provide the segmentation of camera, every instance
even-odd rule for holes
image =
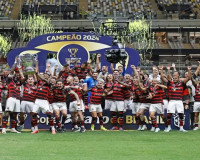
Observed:
[[[115,49],[106,50],[105,56],[107,61],[111,63],[119,63],[123,65],[124,66],[126,62],[127,57],[127,53],[124,48],[122,44],[123,43],[120,43],[116,37],[114,38],[113,39],[112,44],[113,46],[117,46],[117,48]]]
[[[125,49],[109,49],[111,50],[106,50],[105,57],[106,55],[106,60],[111,63],[122,63],[120,64],[125,65],[127,57],[127,51],[126,53]]]

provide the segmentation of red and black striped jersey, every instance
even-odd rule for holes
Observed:
[[[144,92],[139,89],[139,87],[135,89],[135,93],[139,98],[140,103],[151,103],[151,100],[146,98],[149,96],[149,88]]]
[[[200,102],[200,85],[196,85],[198,86],[195,86],[195,97],[194,97],[196,102]]]
[[[53,93],[53,102],[66,102],[66,97],[68,93],[66,89],[62,88],[55,87],[55,89],[54,87],[52,91]]]
[[[169,81],[167,84],[168,90],[169,100],[182,100],[183,98],[183,93],[186,87],[185,83],[180,81],[176,83],[172,82],[174,81]]]
[[[129,88],[128,89],[124,91],[124,96],[125,100],[131,99],[130,98],[131,96],[130,91],[131,93],[131,88],[133,84],[133,82],[132,81],[126,82],[128,81],[123,82],[127,84],[131,87]]]
[[[40,80],[37,85],[36,95],[36,99],[41,99],[48,100],[49,91],[50,89],[49,90],[49,85],[44,81]]]
[[[12,79],[9,83],[8,81],[8,88],[7,86],[8,90],[8,99],[10,97],[17,98],[17,96],[19,100],[20,97],[20,92],[19,94],[17,90],[21,90],[19,88],[21,87],[16,85],[18,84],[16,84]]]
[[[75,89],[76,88],[70,89],[72,90],[77,94],[80,100],[82,99],[82,88],[78,86],[77,87],[79,88]],[[70,94],[70,102],[76,101],[76,97],[72,94]],[[72,86],[75,87],[75,85]]]
[[[81,68],[81,66],[79,65],[75,67],[74,66],[74,70],[77,77],[78,75],[79,81],[81,79],[85,79],[90,70],[90,68],[89,67],[85,68]]]
[[[104,89],[100,89],[96,87],[93,87],[91,91],[90,104],[101,104],[102,99],[104,91]]]
[[[35,98],[37,87],[34,85],[25,84],[24,87],[23,92],[22,101],[26,101],[35,102]]]
[[[73,76],[72,77],[76,74],[73,72],[74,71],[70,69],[69,71],[62,71],[59,73],[59,77],[61,77],[61,78],[64,82],[64,84],[68,83],[66,82],[66,78],[69,76]]]
[[[131,87],[131,90],[133,94],[133,102],[137,103],[140,102],[139,96],[140,92],[139,87],[134,85]]]
[[[158,87],[160,86],[154,87],[155,86],[150,86],[149,88],[150,92],[152,95],[151,103],[153,104],[158,103],[163,103],[163,92],[162,88]]]
[[[106,83],[104,87],[104,89],[108,91],[112,91],[113,89],[113,83]],[[105,98],[105,99],[110,100],[112,100],[112,94],[108,94],[110,95],[106,95]]]
[[[116,81],[113,85],[113,89],[112,100],[117,101],[124,101],[124,92],[126,89],[127,88],[123,85],[117,82]]]

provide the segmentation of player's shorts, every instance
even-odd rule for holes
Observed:
[[[184,113],[184,109],[183,102],[180,100],[170,100],[168,105],[167,112],[168,113],[176,113],[174,112],[180,113]]]
[[[103,112],[101,105],[102,104],[90,104],[89,109],[90,112],[95,112],[99,113]]]
[[[54,102],[56,103],[52,103],[53,110],[61,110],[59,111],[63,110],[67,110],[67,107],[66,102]]]
[[[169,102],[167,99],[163,99],[164,107],[164,109],[167,109]]]
[[[106,98],[105,103],[105,110],[110,110],[111,106],[113,101],[111,100],[107,100]]]
[[[6,107],[5,111],[16,112],[20,112],[20,100],[12,97],[9,97],[6,102]]]
[[[200,102],[194,102],[193,112],[200,112]]]
[[[40,113],[41,110],[43,114],[46,114],[46,112],[50,112],[50,108],[49,103],[47,100],[40,99],[36,99],[35,102],[35,104],[33,108],[33,113]]]
[[[131,101],[133,100],[124,100],[125,106],[125,110],[130,109],[128,110],[133,109],[131,107],[133,102]]]
[[[0,115],[2,112],[2,104],[0,102]]]
[[[110,111],[117,112],[124,111],[125,105],[124,106],[124,101],[112,101],[112,105],[111,106]]]
[[[149,108],[151,104],[152,103],[140,103],[139,110],[142,109],[149,109]]]
[[[35,102],[25,101],[21,101],[20,112],[27,113],[29,113],[33,111],[34,103]]]
[[[140,102],[134,102],[131,104],[132,114],[136,114],[139,110],[140,104]]]
[[[162,103],[154,103],[156,104],[151,104],[149,110],[149,112],[155,112],[159,114],[164,114],[164,108]]]
[[[78,107],[77,102],[77,101],[70,102],[69,109],[70,113],[71,112],[83,111],[84,113],[84,107],[83,100],[80,100],[80,104]]]

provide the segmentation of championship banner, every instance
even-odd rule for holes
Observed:
[[[10,67],[12,66],[15,61],[15,57],[20,55],[27,54],[36,54],[39,62],[39,68],[40,72],[44,72],[46,67],[46,63],[47,55],[50,53],[56,54],[57,60],[61,66],[65,65],[67,60],[69,60],[73,63],[76,60],[78,60],[78,63],[81,64],[91,58],[96,54],[101,54],[101,66],[105,65],[110,66],[110,63],[106,61],[104,54],[106,53],[106,50],[119,48],[112,45],[113,38],[108,36],[98,36],[94,34],[86,32],[71,32],[69,33],[58,33],[42,35],[37,37],[33,39],[28,43],[26,47],[22,48],[18,48],[14,49],[9,52],[7,57],[7,61]],[[131,65],[138,66],[140,59],[139,55],[137,51],[131,48],[125,47],[125,50],[128,56],[127,57],[125,66],[126,70],[126,73],[132,73]]]
[[[123,128],[126,130],[135,130],[139,127],[138,126],[136,123],[135,118],[132,114],[132,112],[131,110],[127,110],[127,111],[124,115],[124,119]],[[40,112],[38,119],[39,129],[49,129],[48,121],[48,117],[45,115],[41,113]],[[108,128],[106,129],[110,129],[112,128],[111,117],[110,111],[106,110],[104,110],[103,115],[104,123],[104,127]],[[91,113],[90,114],[89,110],[86,110],[84,114],[85,124],[86,129],[88,129],[90,130],[92,118]],[[184,120],[185,124],[184,125],[184,129],[188,130],[190,129],[190,125],[189,110],[185,110],[184,115]],[[172,129],[179,129],[179,121],[178,114],[174,114],[172,117],[172,123],[171,121],[172,127]],[[26,114],[24,129],[29,129],[31,128],[31,124],[30,115],[28,115]],[[161,117],[158,114],[156,117],[158,125],[161,130],[164,130],[165,126],[163,121]],[[69,114],[67,115],[67,119],[65,122],[65,126],[69,131],[72,127],[71,126],[71,115]],[[151,129],[152,125],[151,126],[151,121],[149,117],[149,112],[146,112],[145,116],[145,120],[147,124],[147,128],[150,129]],[[99,129],[100,128],[99,124],[99,120],[97,120],[97,123],[95,129]]]

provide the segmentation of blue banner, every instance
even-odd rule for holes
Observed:
[[[136,123],[135,118],[132,114],[132,111],[128,109],[126,113],[124,113],[124,119],[123,128],[127,130],[134,130],[138,128],[138,126]],[[48,117],[45,115],[41,113],[38,118],[39,125],[39,129],[49,129],[48,122]],[[103,115],[104,122],[104,126],[108,129],[112,128],[111,117],[110,111],[106,110],[104,110]],[[91,125],[92,117],[90,112],[88,111],[90,110],[86,110],[84,114],[85,122],[84,120],[86,129],[90,129]],[[189,110],[186,110],[184,114],[184,129],[188,130],[190,129],[190,125]],[[172,129],[179,129],[179,121],[178,114],[174,114],[172,117]],[[156,115],[156,119],[160,129],[164,130],[165,126],[163,121],[161,117],[158,115]],[[147,128],[149,129],[152,127],[150,118],[149,117],[149,112],[146,112],[145,115],[145,120],[147,124]],[[25,115],[26,118],[25,123],[25,129],[29,129],[31,128],[31,124],[30,117],[29,115]],[[65,126],[67,129],[71,129],[71,116],[68,111],[68,116],[66,121],[65,122]],[[96,128],[99,129],[99,121],[97,121],[97,123]]]
[[[68,58],[72,60],[76,58],[80,59],[80,64],[86,61],[90,58],[92,54],[97,53],[101,54],[101,65],[105,65],[109,66],[110,64],[106,59],[104,55],[106,51],[117,47],[112,45],[113,38],[108,36],[97,36],[94,34],[85,32],[79,33],[81,32],[71,32],[69,33],[58,33],[42,35],[37,37],[33,39],[28,43],[26,47],[14,49],[9,52],[7,57],[7,61],[10,67],[13,65],[16,56],[27,53],[32,54],[38,54],[39,68],[40,72],[44,72],[46,67],[46,58],[49,53],[57,54],[57,58],[58,62],[62,65],[66,64],[66,59]],[[126,73],[132,73],[131,65],[138,66],[140,59],[139,55],[137,51],[131,48],[125,47],[125,51],[129,54],[126,61]]]

